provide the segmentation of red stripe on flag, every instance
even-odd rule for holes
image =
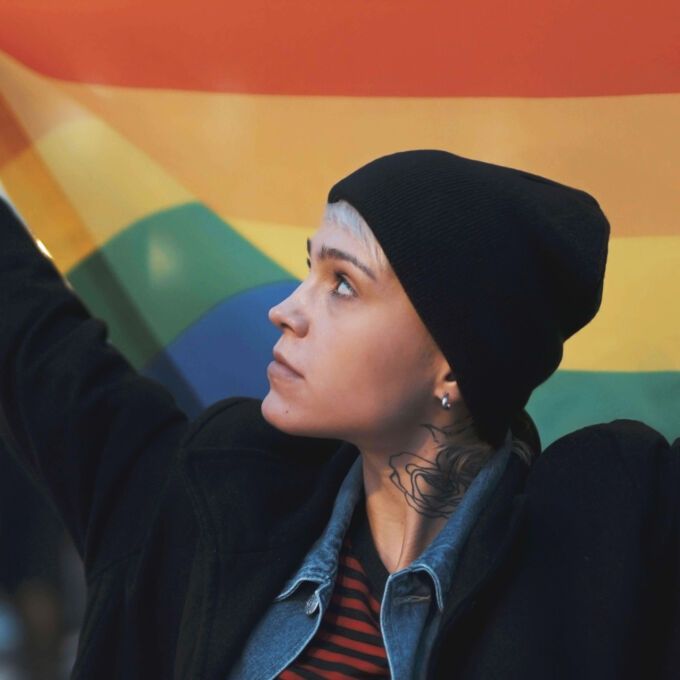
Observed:
[[[57,3],[6,1],[0,4],[0,43],[2,49],[42,73],[69,80],[124,86],[252,93],[375,96],[481,96],[564,97],[679,92],[678,45],[680,41],[680,4],[675,0],[640,0],[622,5],[616,0],[556,0],[538,5],[535,0],[460,2],[394,0],[376,3],[354,0],[334,4],[332,12],[316,0],[251,0],[247,3],[226,3],[215,0],[147,0],[143,2],[61,0]]]

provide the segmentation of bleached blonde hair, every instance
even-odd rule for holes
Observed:
[[[370,254],[379,271],[388,271],[391,266],[381,246],[367,223],[357,210],[347,202],[343,200],[327,204],[322,218],[322,224],[331,224],[347,231],[357,238]]]

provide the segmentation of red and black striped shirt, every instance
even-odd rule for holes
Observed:
[[[383,678],[389,678],[389,669],[380,626],[380,603],[388,574],[378,555],[372,540],[363,502],[360,499],[350,527],[340,550],[338,572],[329,606],[324,614],[317,633],[300,655],[278,676],[278,680],[349,680]]]

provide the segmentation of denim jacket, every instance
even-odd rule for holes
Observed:
[[[392,680],[410,680],[423,677],[429,653],[438,630],[452,578],[464,543],[482,507],[493,492],[505,469],[511,450],[511,432],[507,433],[505,441],[474,479],[461,501],[440,532],[419,557],[406,567],[388,576],[381,604],[380,624]],[[229,675],[228,680],[271,680],[287,667],[305,648],[315,635],[330,602],[337,572],[340,548],[363,488],[362,459],[360,455],[347,474],[338,492],[330,519],[324,531],[308,552],[299,568],[287,582],[249,638],[239,661]]]

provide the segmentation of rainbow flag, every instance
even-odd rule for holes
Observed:
[[[617,418],[640,418],[672,439],[680,434],[680,57],[680,5],[673,0],[600,1],[570,0],[467,3],[345,0],[341,3],[252,0],[248,3],[102,0],[16,3],[0,1],[0,186],[94,314],[108,321],[112,340],[139,370],[164,382],[190,415],[221,397],[236,395],[265,396],[268,385],[264,370],[280,332],[267,320],[267,309],[291,292],[306,272],[305,239],[315,231],[328,188],[338,179],[375,156],[410,148],[443,148],[462,155],[529,170],[593,193],[612,222],[612,236],[601,311],[592,323],[567,342],[561,368],[534,392],[528,406],[546,444],[576,427]]]

